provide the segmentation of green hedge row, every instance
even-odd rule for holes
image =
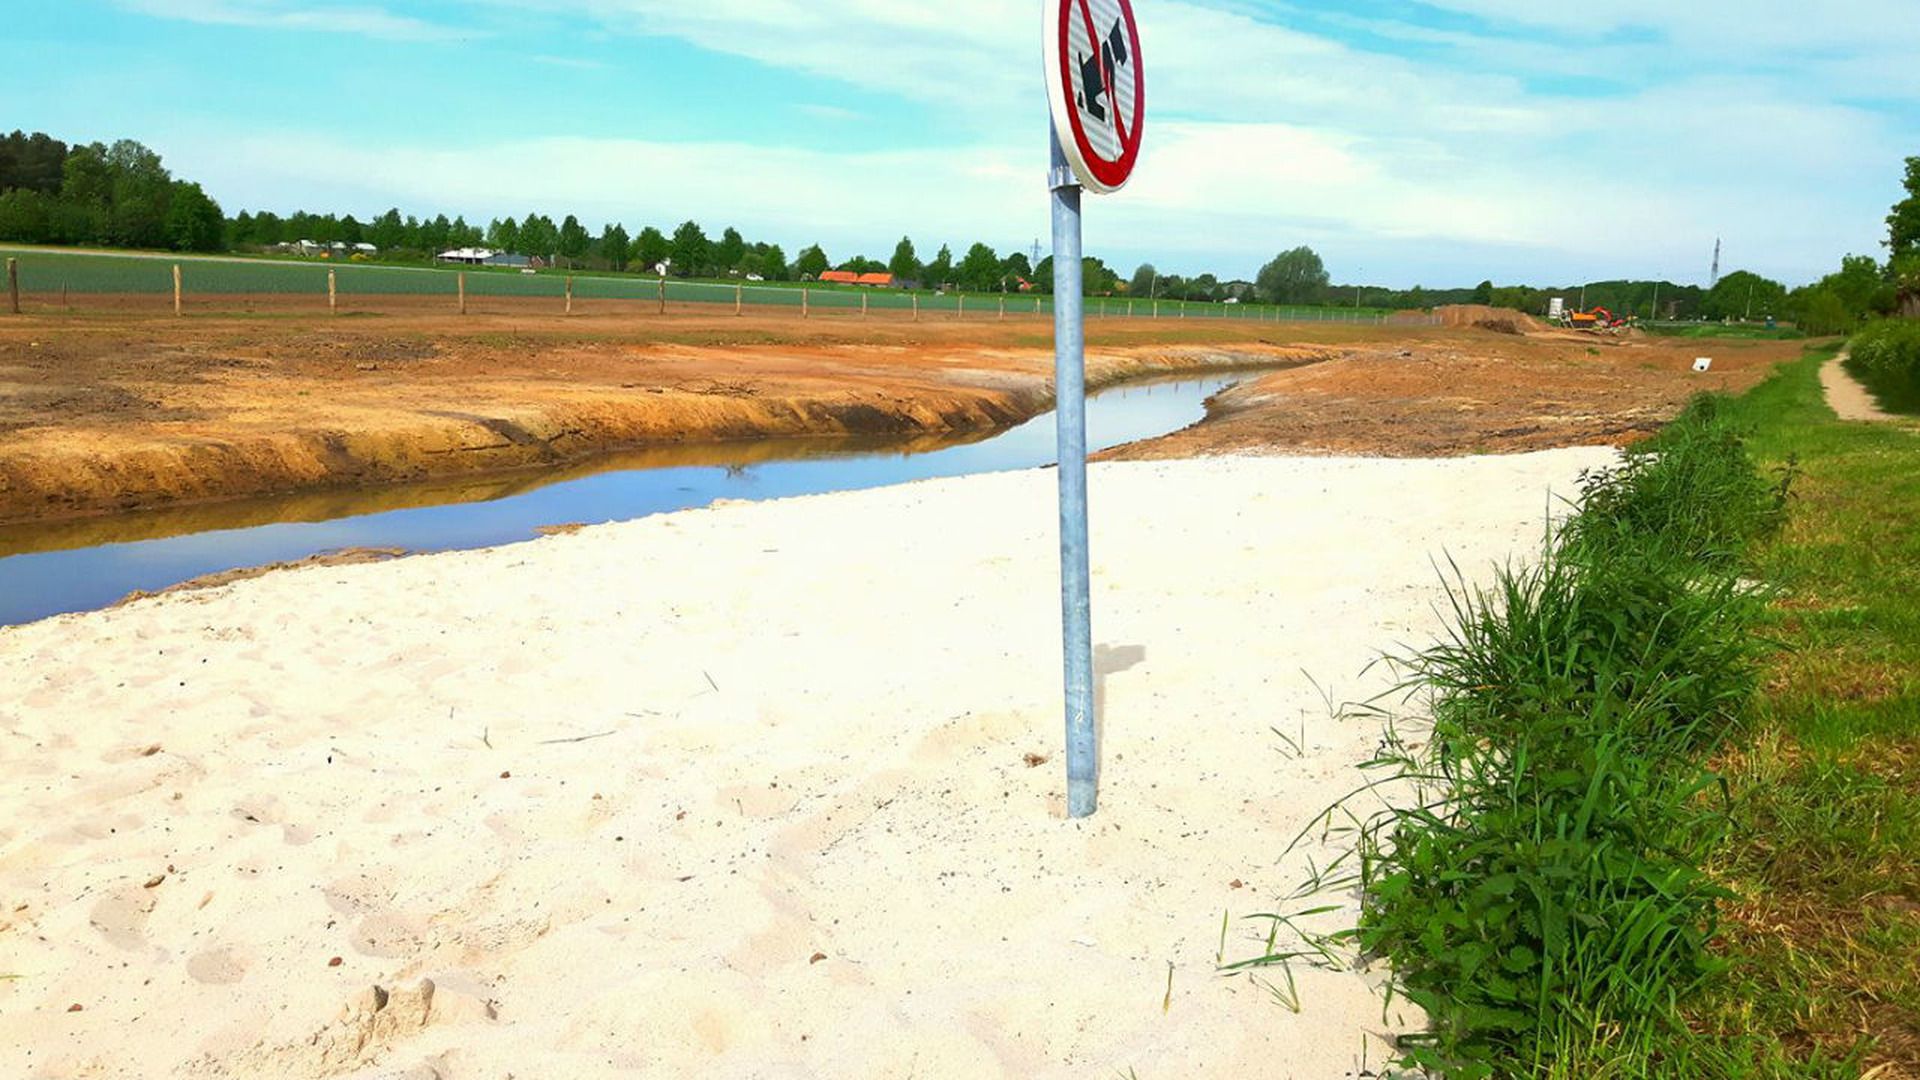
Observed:
[[[1920,412],[1920,320],[1886,319],[1869,325],[1851,339],[1849,369],[1873,390],[1884,407],[1903,412]]]

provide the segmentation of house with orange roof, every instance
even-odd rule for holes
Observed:
[[[861,274],[849,271],[831,270],[822,273],[818,280],[823,283],[841,284],[883,288],[891,288],[895,286],[894,276],[890,273],[871,273]]]

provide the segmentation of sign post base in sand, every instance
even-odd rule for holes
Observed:
[[[1044,51],[1052,125],[1050,171],[1056,347],[1056,401],[1065,701],[1068,817],[1078,819],[1097,810],[1098,770],[1091,622],[1084,352],[1084,278],[1081,213],[1083,188],[1100,195],[1118,190],[1130,176],[1140,151],[1145,99],[1138,32],[1129,0],[1056,0],[1045,6]]]

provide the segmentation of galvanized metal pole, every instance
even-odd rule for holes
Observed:
[[[1091,816],[1097,808],[1098,769],[1090,614],[1090,574],[1086,451],[1081,190],[1059,142],[1057,129],[1052,136],[1049,184],[1051,191],[1056,351],[1056,400],[1067,767],[1067,808],[1070,819]]]

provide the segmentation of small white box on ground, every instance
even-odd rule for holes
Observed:
[[[1697,373],[1705,373],[1710,371],[1713,362],[1711,358],[1705,357],[1695,359],[1693,366],[1693,371]]]

